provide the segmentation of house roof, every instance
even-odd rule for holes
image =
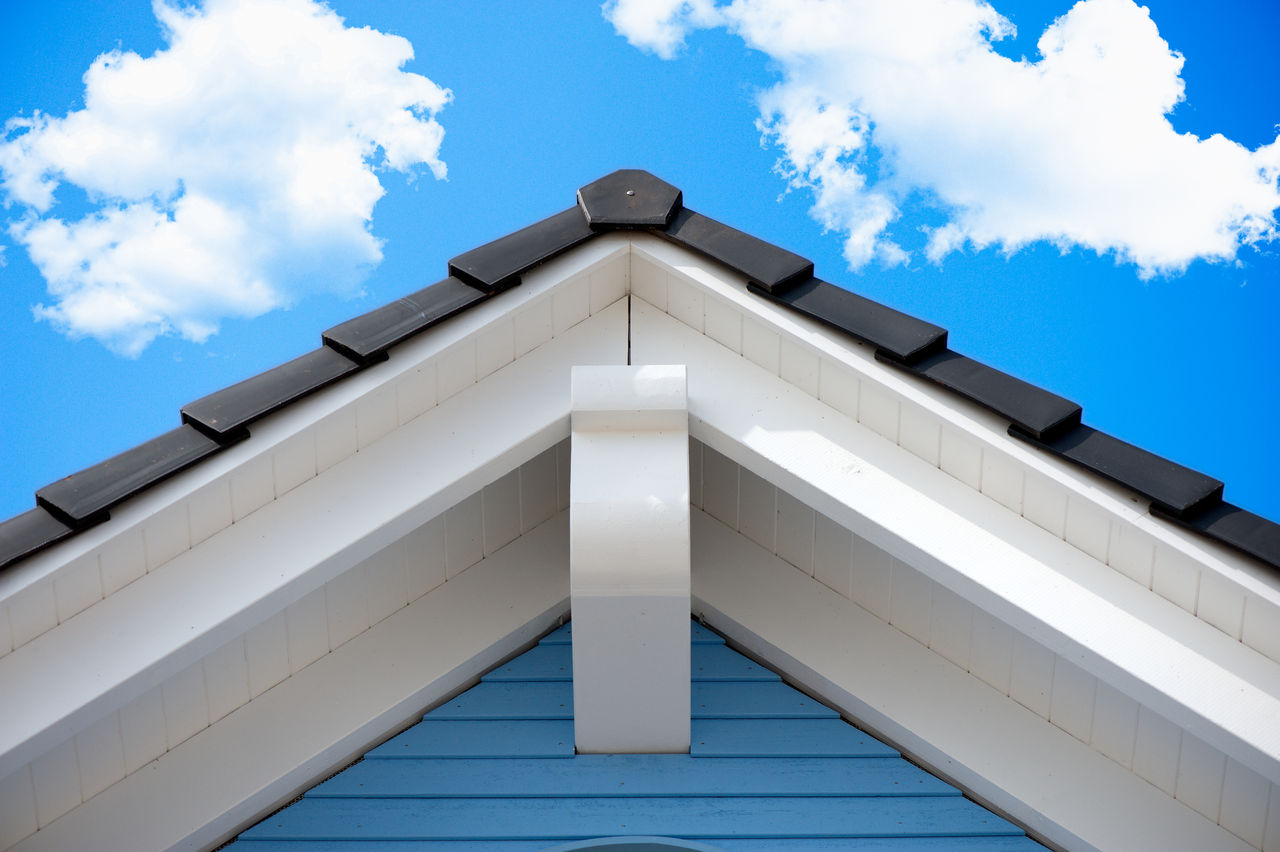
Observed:
[[[529,852],[589,838],[643,835],[699,840],[721,850],[862,848],[871,839],[932,849],[1034,850],[1043,848],[1018,827],[964,797],[957,788],[910,764],[894,749],[842,719],[836,711],[784,683],[778,675],[727,646],[720,636],[695,623],[692,632],[692,747],[688,754],[574,754],[571,622],[543,637],[534,648],[486,673],[479,684],[427,712],[419,723],[366,753],[359,762],[309,790],[301,799],[242,832],[229,850],[287,850],[305,843],[339,849],[369,841],[448,841]]]
[[[325,331],[321,348],[181,407],[182,425],[119,455],[39,489],[35,508],[0,524],[0,569],[108,519],[113,506],[249,437],[253,422],[391,356],[396,345],[521,283],[521,277],[531,269],[602,234],[618,230],[645,230],[746,276],[749,291],[874,347],[876,359],[974,402],[1009,421],[1008,433],[1033,447],[1124,486],[1150,502],[1151,514],[1280,569],[1280,525],[1223,500],[1223,483],[1082,423],[1082,406],[947,348],[947,331],[815,277],[811,261],[684,207],[680,190],[642,170],[619,170],[580,189],[575,206],[451,259],[446,279]]]

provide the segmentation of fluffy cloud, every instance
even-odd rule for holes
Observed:
[[[380,243],[369,231],[373,207],[383,193],[375,168],[409,172],[424,164],[437,179],[446,176],[439,152],[444,131],[434,118],[452,96],[425,77],[400,70],[414,56],[408,40],[369,29],[348,28],[333,11],[310,0],[206,0],[202,8],[173,6],[158,0],[155,7],[168,47],[148,58],[116,51],[100,56],[85,74],[84,108],[59,118],[41,114],[10,119],[0,151],[0,172],[11,213],[10,235],[23,244],[47,281],[52,304],[38,306],[35,313],[74,335],[91,335],[119,352],[135,356],[158,335],[174,333],[201,342],[226,318],[255,316],[319,290],[355,291],[369,268],[381,261]],[[61,185],[79,187],[92,210],[73,221],[58,216]]]
[[[635,45],[672,56],[692,28],[723,25],[775,60],[783,79],[760,97],[760,130],[781,152],[779,167],[793,185],[813,190],[815,219],[846,235],[845,256],[855,269],[875,258],[892,263],[907,259],[891,228],[908,198],[924,199],[945,217],[945,223],[930,231],[923,251],[935,262],[959,248],[996,246],[1010,252],[1035,241],[1083,247],[1136,264],[1142,276],[1181,271],[1193,260],[1230,261],[1241,246],[1276,239],[1280,141],[1252,151],[1218,134],[1205,139],[1174,131],[1167,116],[1183,98],[1182,59],[1161,37],[1147,10],[1128,0],[1082,0],[1047,28],[1038,41],[1039,60],[1013,61],[994,52],[993,43],[1014,33],[1012,24],[981,0],[735,0],[731,3],[619,0],[605,6],[605,15]]]

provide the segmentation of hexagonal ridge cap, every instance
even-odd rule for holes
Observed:
[[[579,189],[577,195],[578,203],[592,230],[604,230],[620,228],[666,228],[682,207],[682,191],[646,171],[635,169],[620,169]]]

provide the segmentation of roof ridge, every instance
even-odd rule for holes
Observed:
[[[1260,560],[1274,570],[1280,570],[1280,525],[1223,500],[1224,483],[1084,424],[1081,405],[948,349],[946,330],[815,277],[812,261],[684,207],[682,191],[645,171],[624,168],[579,188],[575,206],[450,259],[446,279],[326,330],[320,348],[181,407],[182,426],[36,491],[37,507],[0,523],[0,570],[107,519],[113,506],[249,436],[248,424],[389,357],[391,348],[519,283],[526,272],[598,236],[616,230],[646,231],[727,266],[747,278],[749,291],[872,346],[879,361],[936,384],[1011,421],[1007,433],[1047,453],[1109,479],[1150,500],[1152,515]]]

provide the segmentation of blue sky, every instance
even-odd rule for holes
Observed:
[[[570,2],[260,2],[248,7],[226,0],[168,10],[168,37],[149,2],[52,2],[6,5],[0,16],[0,118],[11,119],[0,157],[1,236],[0,518],[31,508],[34,490],[177,425],[180,405],[318,346],[322,329],[443,278],[448,257],[572,204],[575,188],[618,167],[642,167],[681,187],[689,206],[814,259],[820,276],[949,328],[951,347],[1081,402],[1086,422],[1226,481],[1226,499],[1280,521],[1280,381],[1280,240],[1275,239],[1280,10],[1271,2],[1151,3],[1149,17],[1129,1],[953,3],[939,15],[930,0],[897,3],[757,0],[614,4]]]

